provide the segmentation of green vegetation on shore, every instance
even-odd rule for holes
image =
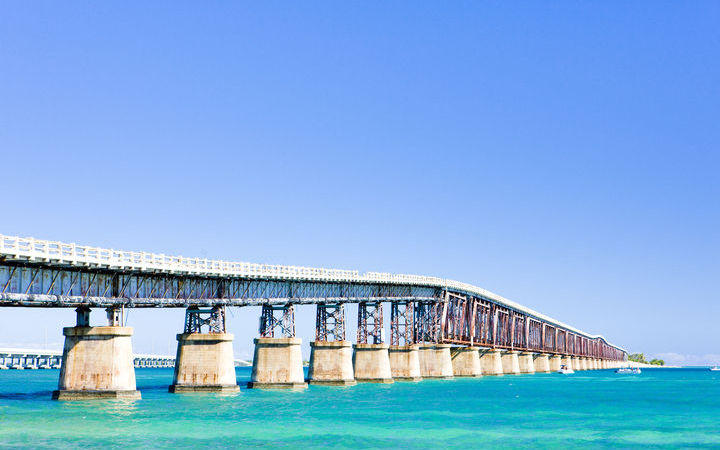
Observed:
[[[646,360],[643,353],[635,353],[637,354],[632,354],[628,356],[628,360],[640,363],[649,364],[653,365],[664,366],[665,364],[664,360],[658,359],[653,359],[649,361]]]

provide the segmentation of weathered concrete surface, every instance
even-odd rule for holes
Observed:
[[[240,390],[236,380],[232,347],[233,335],[228,333],[185,333],[177,335],[178,345],[177,349],[173,382],[169,388],[169,392],[235,392]]]
[[[419,357],[421,376],[424,378],[432,378],[449,379],[453,377],[453,366],[450,351],[452,345],[446,344],[421,344],[419,347]]]
[[[494,349],[484,349],[480,351],[480,356],[481,368],[484,375],[503,375],[502,354],[500,350]]]
[[[510,351],[502,351],[502,366],[504,374],[520,374],[519,359],[519,352],[512,350]]]
[[[551,371],[550,360],[550,355],[546,353],[535,353],[534,356],[534,368],[537,373],[546,373]]]
[[[302,366],[301,343],[301,338],[254,338],[255,347],[251,380],[248,384],[248,388],[306,388],[307,384],[304,380],[304,375]]]
[[[355,380],[359,382],[394,383],[391,372],[388,348],[389,344],[363,344],[359,343],[354,345],[353,359],[354,373]]]
[[[308,374],[308,382],[312,384],[339,385],[348,386],[357,384],[355,383],[352,359],[352,344],[348,341],[334,341],[330,342],[316,341],[310,343],[311,349],[310,360]]]
[[[573,366],[573,370],[577,371],[581,371],[584,370],[581,360],[579,357],[573,357],[572,360]]]
[[[419,359],[419,351],[417,345],[407,345],[405,346],[390,346],[388,350],[391,369],[392,378],[397,381],[418,381],[422,380]]]
[[[518,357],[519,367],[520,373],[526,373],[531,374],[536,372],[534,361],[534,354],[531,352],[521,352]]]
[[[141,396],[136,387],[131,339],[134,330],[130,327],[102,326],[104,327],[67,327],[62,329],[65,339],[58,389],[53,392],[53,399],[66,400],[97,398],[128,398],[137,399]]]
[[[566,356],[562,358],[562,365],[564,365],[569,369],[575,370],[576,365],[575,364],[574,358],[570,356]]]
[[[556,372],[560,370],[562,363],[563,365],[563,360],[562,356],[558,355],[552,355],[549,357],[550,363],[550,370],[554,372]]]
[[[453,375],[457,377],[482,377],[482,371],[479,354],[479,348],[475,347],[455,347],[450,349]]]

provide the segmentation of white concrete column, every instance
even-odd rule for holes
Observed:
[[[521,352],[518,357],[519,361],[519,365],[520,373],[524,373],[533,374],[535,373],[534,354],[531,352]]]
[[[353,353],[352,348],[352,344],[348,341],[316,341],[310,343],[311,351],[308,375],[308,384],[333,385],[348,386],[356,384],[352,360]]]
[[[519,359],[519,351],[509,350],[511,351],[502,351],[502,365],[504,374],[520,374]]]
[[[481,369],[484,375],[503,375],[502,354],[499,349],[485,349],[480,351],[480,355]]]
[[[301,338],[254,338],[255,347],[251,380],[248,384],[248,388],[288,388],[295,389],[308,387],[304,379],[301,350]]]

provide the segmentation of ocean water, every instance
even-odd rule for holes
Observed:
[[[304,391],[264,391],[243,388],[250,377],[249,368],[237,368],[237,377],[243,389],[235,395],[169,394],[166,389],[172,378],[172,369],[136,369],[137,383],[143,397],[140,401],[112,401],[59,402],[49,399],[58,379],[58,370],[0,371],[0,446],[70,448],[83,447],[167,447],[180,448],[249,446],[292,447],[457,447],[629,447],[643,445],[662,447],[720,447],[720,373],[701,369],[647,369],[640,375],[618,375],[609,370],[580,372],[573,375],[545,374],[397,383],[390,385],[362,384],[352,387],[311,387]]]

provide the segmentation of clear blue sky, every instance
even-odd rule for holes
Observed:
[[[0,7],[0,233],[119,248],[248,261],[437,275],[477,284],[628,348],[680,362],[720,361],[719,339],[720,219],[720,4],[716,2],[334,2],[101,2],[5,2]],[[73,324],[73,311],[2,309],[0,345],[41,345],[46,331],[51,345],[61,346],[60,326]],[[181,330],[182,311],[134,311],[130,315],[136,352],[174,352],[174,334]],[[231,319],[237,355],[246,357],[257,329],[257,309],[235,310]],[[312,337],[314,308],[304,307],[299,314],[298,331],[305,341]],[[347,320],[355,322],[353,306]]]

